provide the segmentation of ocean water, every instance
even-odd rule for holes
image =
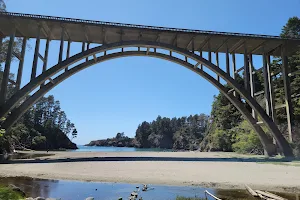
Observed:
[[[161,152],[168,151],[173,151],[169,149],[151,148],[143,148],[125,147],[110,147],[94,146],[90,146],[78,145],[76,146],[80,149],[74,150],[71,151],[82,152],[128,152],[145,151]]]

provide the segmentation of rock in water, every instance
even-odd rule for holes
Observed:
[[[24,191],[23,191],[18,187],[12,184],[11,185],[10,183],[9,188],[18,193],[23,197],[27,196],[26,195]]]
[[[89,197],[84,200],[94,200],[94,197]]]
[[[137,198],[138,197],[138,193],[134,191],[134,192],[131,193],[131,197]]]
[[[33,200],[46,200],[46,199],[42,197],[38,197]]]

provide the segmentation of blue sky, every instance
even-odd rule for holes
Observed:
[[[68,118],[74,122],[78,130],[78,138],[74,140],[77,144],[85,144],[91,140],[112,137],[118,132],[124,132],[129,136],[134,136],[138,124],[145,120],[150,122],[159,115],[169,117],[177,117],[200,113],[210,114],[213,97],[219,91],[199,76],[181,66],[165,61],[152,58],[131,57],[113,60],[93,66],[77,74],[60,84],[49,93],[54,95],[56,99],[60,100],[62,109],[67,113]],[[290,16],[299,16],[300,0],[280,0],[253,0],[249,1],[233,0],[154,0],[150,1],[134,0],[111,0],[107,1],[91,0],[82,1],[76,0],[6,0],[8,11],[26,13],[37,14],[115,22],[194,29],[248,33],[278,35]],[[34,40],[28,42],[33,48],[26,53],[23,83],[29,80],[33,54]],[[59,42],[52,42],[50,47],[49,60],[49,67],[54,65],[58,61]],[[80,51],[80,45],[75,45],[71,52],[76,53]],[[16,71],[17,62],[12,65],[12,72]],[[43,52],[44,41],[39,52]],[[41,63],[39,63],[39,73],[41,70]]]

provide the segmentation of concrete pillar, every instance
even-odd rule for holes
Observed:
[[[19,90],[20,88],[22,78],[23,70],[25,55],[27,43],[27,39],[25,36],[23,39],[21,54],[21,60],[19,62],[17,77],[16,84],[16,89]]]
[[[236,79],[237,78],[236,69],[236,62],[235,53],[232,53],[232,67],[233,75],[233,79]],[[234,91],[233,95],[234,93],[234,96],[236,96],[236,92]]]
[[[48,39],[47,37],[45,50],[44,57],[43,68],[42,72],[45,72],[47,70],[48,56],[50,41],[49,37]],[[45,85],[45,82],[43,82],[41,86],[41,87]]]
[[[203,55],[202,57],[203,52],[201,50],[200,53],[200,57],[203,58]],[[203,64],[200,64],[200,69],[203,70]]]
[[[85,50],[89,50],[90,43],[88,41],[87,45],[87,49]],[[88,61],[88,57],[86,57],[86,63]]]
[[[253,59],[252,54],[249,54],[249,61],[250,67],[249,67],[250,83],[250,92],[252,97],[254,97],[255,89],[255,81],[253,75],[254,68],[253,63]],[[256,118],[256,114],[253,108],[252,110],[252,114],[253,118],[257,119]]]
[[[64,27],[62,27],[61,34],[60,47],[59,56],[58,63],[62,62],[63,58],[64,43],[64,37],[65,31]]]
[[[70,52],[71,42],[72,41],[68,40],[67,53],[66,58],[68,59],[70,56]],[[65,71],[68,71],[68,67],[67,68],[66,66]]]
[[[271,59],[269,54],[267,57],[267,66],[268,80],[270,101],[270,108],[271,110],[270,115],[275,123],[276,119],[275,121],[276,118],[275,115],[276,115],[275,111],[275,107],[274,92],[272,80],[271,69]]]
[[[247,50],[246,45],[246,41],[244,44],[244,83],[246,91],[250,94],[250,82],[249,78],[250,80],[249,69],[249,63]]]
[[[264,52],[263,57],[263,69],[264,85],[264,90],[266,105],[266,112],[271,118],[272,116],[271,99],[270,92],[269,75],[268,71],[269,72],[268,68],[269,68],[267,60],[268,59],[266,54]]]
[[[0,105],[4,104],[6,100],[7,93],[7,89],[9,78],[11,63],[12,57],[13,47],[15,36],[15,28],[13,28],[10,37],[10,39],[7,51],[6,61],[5,63],[5,67],[2,80],[0,95]]]
[[[216,64],[218,68],[219,66],[219,54],[220,53],[216,52]],[[220,82],[220,77],[221,76],[217,75],[217,81]]]
[[[229,49],[227,43],[226,46],[226,72],[230,77],[230,64],[229,53]]]
[[[36,76],[37,67],[38,61],[39,50],[40,44],[40,37],[41,27],[39,26],[38,28],[36,40],[35,49],[34,57],[33,62],[31,77],[31,80],[35,78]]]
[[[292,127],[292,120],[293,116],[291,99],[290,80],[289,76],[288,75],[288,58],[286,54],[285,47],[286,46],[282,46],[281,48],[282,66],[282,73],[284,85],[285,97],[286,110],[287,118],[288,130],[289,138],[289,142],[293,142]]]

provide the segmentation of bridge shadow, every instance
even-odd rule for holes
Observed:
[[[86,157],[82,158],[58,158],[54,159],[50,158],[23,159],[7,160],[0,163],[1,164],[18,164],[41,163],[53,163],[76,162],[105,162],[128,161],[161,161],[172,162],[176,161],[185,162],[235,162],[258,163],[276,163],[285,162],[300,161],[300,160],[291,159],[287,158],[234,158],[236,157],[228,158],[219,158],[209,157],[197,158],[175,157]]]

